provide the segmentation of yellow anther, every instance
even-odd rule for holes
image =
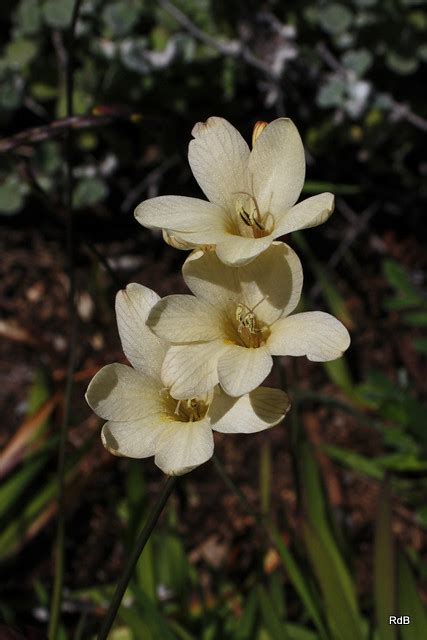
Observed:
[[[255,315],[251,309],[241,302],[237,307],[235,316],[238,323],[238,332],[241,333],[245,329],[251,334],[256,334],[261,331],[257,328]],[[244,312],[245,307],[247,311]]]

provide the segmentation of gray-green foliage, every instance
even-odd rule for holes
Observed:
[[[83,1],[76,31],[75,113],[84,115],[98,104],[115,104],[147,114],[162,112],[173,123],[179,113],[183,135],[189,132],[194,119],[215,113],[228,117],[237,124],[251,121],[259,115],[274,117],[282,95],[286,97],[286,111],[305,132],[305,142],[315,153],[347,155],[348,176],[357,172],[359,183],[365,171],[371,181],[386,169],[393,171],[396,182],[416,192],[418,177],[410,165],[402,161],[402,153],[410,154],[417,143],[416,132],[407,125],[396,138],[395,120],[402,111],[395,112],[395,98],[406,103],[421,116],[426,104],[417,88],[421,84],[415,77],[426,58],[425,37],[427,22],[419,2],[381,3],[374,0],[354,0],[350,2],[311,1],[267,4],[263,10],[244,12],[239,3],[197,2],[182,0],[176,5],[202,33],[236,52],[237,42],[279,76],[272,84],[243,57],[236,54],[225,55],[182,25],[157,2],[132,0]],[[42,125],[66,113],[60,78],[73,0],[20,0],[14,5],[0,10],[11,28],[3,33],[0,52],[0,120],[6,133],[19,108],[19,123],[24,127],[34,123],[34,114]],[[119,169],[128,175],[114,186],[97,191],[101,200],[113,192],[123,199],[127,187],[139,179],[133,156],[118,133],[110,132],[108,146],[120,150],[121,162]],[[99,181],[107,181],[95,167],[107,150],[106,143],[97,139],[93,167]],[[385,163],[380,139],[390,139],[391,162]],[[401,92],[399,86],[403,73],[411,77],[410,94]],[[61,181],[56,169],[42,178],[53,187]],[[362,168],[357,162],[357,147],[370,158]],[[141,147],[144,143],[144,128],[134,131]],[[348,182],[348,177],[334,174],[334,182]],[[99,199],[94,196],[84,200],[89,207]],[[23,198],[13,210],[18,212],[27,201]],[[353,148],[351,168],[347,147]],[[412,215],[416,215],[416,205],[411,207]],[[9,164],[3,173],[10,174]]]

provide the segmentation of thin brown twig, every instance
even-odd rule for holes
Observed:
[[[110,123],[115,118],[123,118],[124,114],[120,110],[114,111],[110,109],[108,115],[100,115],[72,116],[56,120],[46,125],[30,128],[22,131],[12,136],[0,140],[0,153],[5,153],[27,144],[31,145],[61,135],[67,135],[70,129],[74,130],[102,126]],[[135,114],[127,114],[128,119],[135,119]]]
[[[242,58],[246,63],[262,72],[272,78],[276,80],[278,79],[270,66],[257,57],[253,55],[249,49],[238,40],[228,41],[219,40],[206,33],[191,21],[186,14],[185,14],[169,0],[159,0],[160,6],[172,16],[185,29],[198,40],[215,49],[220,53],[225,56],[236,58]]]
[[[392,114],[396,120],[400,119],[404,119],[415,127],[425,132],[427,131],[427,120],[412,111],[409,105],[400,102],[394,99],[394,97],[387,93],[388,101],[393,110]],[[328,48],[324,42],[320,42],[317,46],[317,50],[320,55],[329,68],[345,79],[348,79],[348,71],[339,61]],[[378,96],[379,92],[374,87],[374,91]]]

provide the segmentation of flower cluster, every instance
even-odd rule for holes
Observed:
[[[189,150],[189,161],[194,175],[209,201],[177,196],[163,196],[144,201],[135,211],[136,220],[147,227],[162,229],[166,241],[175,247],[192,251],[183,266],[183,277],[192,295],[172,295],[161,299],[150,289],[134,283],[116,295],[116,308],[118,327],[124,352],[132,367],[120,364],[106,365],[92,380],[87,391],[87,401],[96,413],[107,421],[102,430],[102,442],[113,454],[139,458],[155,455],[155,463],[167,474],[178,475],[189,471],[209,459],[213,453],[213,431],[228,433],[252,433],[278,425],[289,409],[289,400],[284,391],[260,386],[272,368],[272,355],[303,356],[314,361],[328,361],[340,357],[350,344],[349,335],[343,324],[329,314],[321,312],[293,313],[300,299],[303,277],[300,260],[291,247],[275,239],[294,230],[319,225],[333,212],[333,195],[325,193],[295,204],[302,189],[305,173],[304,149],[298,132],[291,120],[280,118],[269,124],[258,122],[254,129],[252,151],[234,127],[222,118],[213,117],[194,127]]]

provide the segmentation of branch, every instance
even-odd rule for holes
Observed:
[[[252,54],[250,50],[238,40],[228,41],[221,41],[216,39],[202,30],[196,25],[179,9],[169,0],[159,0],[160,6],[166,11],[186,30],[196,39],[215,49],[224,56],[231,57],[236,59],[241,58],[248,64],[275,80],[278,79],[269,65],[265,64],[262,60]]]
[[[417,128],[425,132],[427,131],[427,120],[412,111],[410,107],[406,104],[398,102],[393,96],[387,94],[392,110],[392,115],[396,120],[401,119],[405,120]],[[348,81],[349,73],[323,42],[318,44],[317,50],[321,57],[329,68]],[[373,91],[375,95],[379,96],[380,92],[373,86]]]

